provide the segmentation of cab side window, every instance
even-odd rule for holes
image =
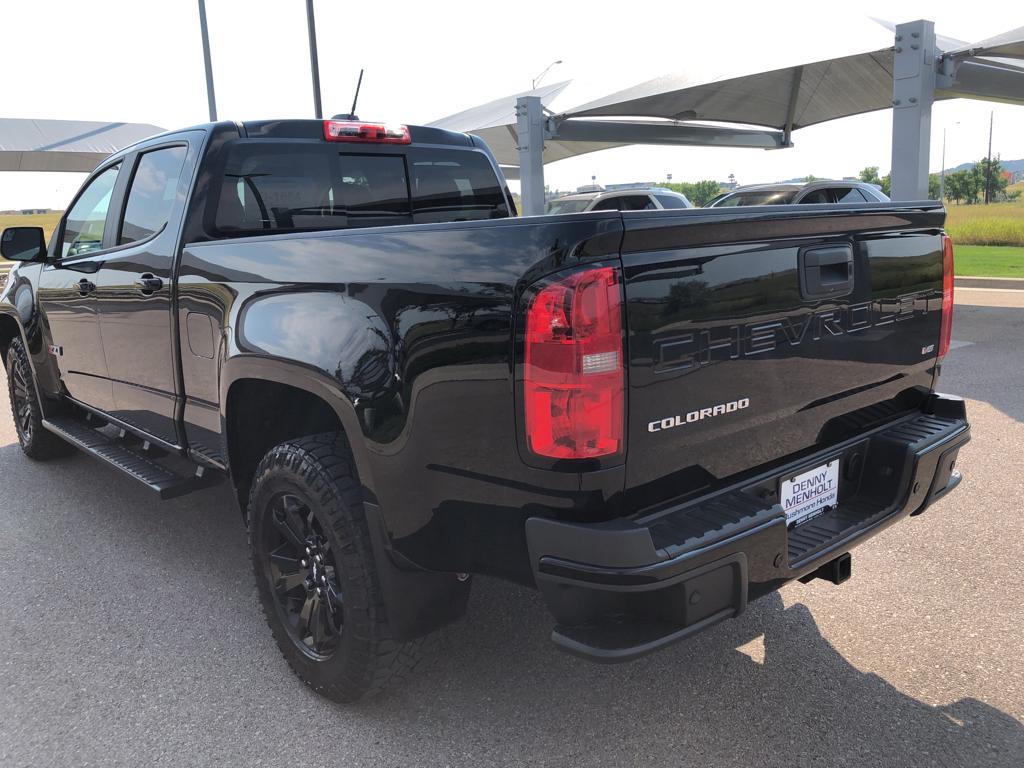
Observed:
[[[167,225],[176,199],[179,180],[188,148],[181,146],[173,146],[146,152],[140,156],[130,186],[118,243],[125,244],[148,238],[159,232]]]
[[[62,234],[59,251],[61,259],[84,255],[102,248],[105,225],[111,196],[120,168],[120,163],[105,170],[93,179],[78,198],[67,215]]]

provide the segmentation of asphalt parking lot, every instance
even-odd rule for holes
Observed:
[[[974,439],[961,455],[962,488],[922,516],[895,526],[853,553],[853,579],[839,588],[822,582],[791,586],[695,639],[629,665],[601,667],[563,655],[546,640],[550,621],[533,592],[478,579],[466,621],[445,631],[408,686],[355,708],[320,700],[295,679],[279,655],[258,609],[242,526],[224,487],[163,504],[123,475],[82,455],[46,464],[32,463],[18,450],[4,395],[0,437],[0,765],[347,766],[631,765],[774,766],[1013,766],[1024,765],[1024,583],[1018,574],[1024,538],[1024,291],[958,290],[953,350],[945,367],[942,389],[969,397]]]

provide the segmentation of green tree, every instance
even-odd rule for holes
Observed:
[[[929,174],[928,183],[928,190],[927,197],[931,200],[939,200],[941,182],[939,174]],[[872,181],[866,181],[866,183],[878,184],[882,192],[887,196],[891,196],[891,173],[879,179]],[[865,181],[864,177],[865,173],[863,170],[860,175],[861,180]],[[864,170],[867,171],[873,170],[872,167]]]
[[[697,206],[703,206],[720,193],[720,185],[717,181],[709,180],[703,180],[692,185],[692,195],[687,195],[693,204]]]
[[[946,175],[946,192],[947,198],[951,199],[958,204],[962,203],[973,204],[977,202],[981,187],[981,177],[976,168],[968,170],[955,171]]]
[[[668,182],[658,185],[664,188],[667,188],[685,195],[694,205],[700,207],[704,205],[720,193],[720,184],[716,181],[708,180],[705,180],[694,183],[686,182]]]
[[[982,158],[975,166],[979,176],[980,192],[981,197],[985,197],[986,187],[988,192],[987,199],[994,202],[1003,195],[1008,184],[1008,179],[1004,176],[1001,162],[1001,158],[998,154],[995,158]]]
[[[882,180],[879,176],[879,166],[869,166],[861,170],[859,174],[859,178],[861,182],[882,186]]]

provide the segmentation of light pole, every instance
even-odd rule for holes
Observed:
[[[550,64],[536,77],[532,81],[532,89],[535,90],[540,82],[548,72],[551,69],[556,65],[560,65],[562,62],[562,60],[556,60]]]
[[[940,176],[940,202],[944,202],[945,198],[945,186],[946,164],[946,141],[947,127],[944,126],[943,131],[942,156]],[[954,122],[954,126],[959,125],[959,121]]]
[[[317,44],[313,0],[306,0],[307,28],[309,41],[310,61],[314,103],[314,112],[317,119],[323,118],[318,60]]]
[[[992,139],[994,119],[994,109],[990,114],[990,126],[988,146],[988,151],[985,176],[985,188],[984,201],[987,206],[990,202],[990,193],[992,185],[991,175],[992,167]]]
[[[212,69],[210,48],[205,4],[205,0],[198,0],[200,23],[207,91],[208,101],[209,117],[211,122],[217,122],[217,114]]]

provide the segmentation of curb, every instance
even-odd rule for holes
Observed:
[[[1009,290],[1024,290],[1024,279],[1020,278],[1007,278],[991,277],[957,276],[954,280],[954,284],[955,288],[979,288]]]

